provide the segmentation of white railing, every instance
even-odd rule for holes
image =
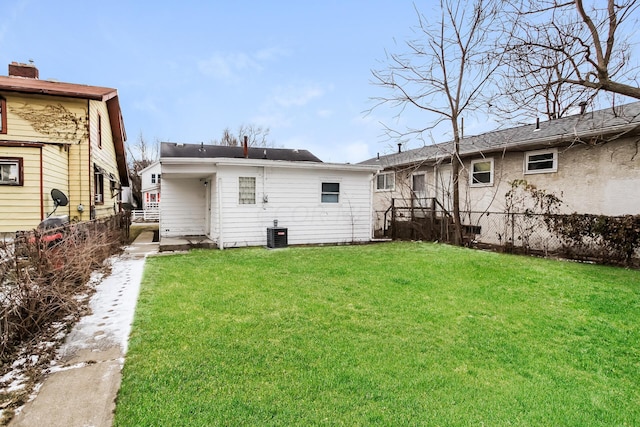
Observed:
[[[132,222],[141,221],[147,221],[158,222],[159,220],[160,210],[132,210],[132,214],[131,219]]]

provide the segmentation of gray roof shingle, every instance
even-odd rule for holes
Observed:
[[[530,149],[536,147],[551,146],[578,140],[590,139],[596,137],[640,130],[640,101],[629,104],[570,116],[563,118],[539,123],[538,129],[536,124],[526,125],[463,138],[460,143],[460,156],[497,151],[514,151]],[[361,164],[378,164],[383,167],[390,167],[437,159],[443,157],[449,157],[452,150],[452,141],[449,141],[402,152],[377,157],[361,162]]]
[[[166,158],[170,157],[179,158],[245,158],[243,147],[239,146],[227,146],[200,144],[185,144],[169,142],[161,142],[161,158]],[[262,159],[288,161],[309,162],[317,162],[322,163],[322,161],[310,152],[305,150],[274,148],[262,148],[248,147],[248,159]]]

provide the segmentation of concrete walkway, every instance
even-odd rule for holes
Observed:
[[[111,273],[96,286],[96,292],[91,300],[91,314],[82,318],[71,331],[61,347],[47,377],[35,396],[19,411],[8,426],[12,427],[40,426],[59,427],[111,427],[116,396],[120,386],[122,369],[146,256],[158,252],[158,244],[152,242],[153,232],[145,230],[123,254],[112,259]]]

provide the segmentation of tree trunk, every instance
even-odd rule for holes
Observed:
[[[452,119],[454,138],[454,149],[452,155],[452,169],[453,191],[453,206],[454,228],[454,244],[459,246],[463,244],[461,219],[460,210],[460,202],[459,179],[461,162],[459,154],[460,136],[456,115]]]

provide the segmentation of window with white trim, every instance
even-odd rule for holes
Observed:
[[[525,167],[524,174],[548,173],[557,172],[557,149],[550,149],[548,150],[542,150],[526,152],[524,162],[525,162],[524,169]]]
[[[151,174],[151,183],[154,184],[156,183],[156,174]]]
[[[19,186],[23,185],[23,158],[18,158],[0,157],[0,185],[12,185]]]
[[[339,201],[340,187],[340,183],[334,182],[323,182],[321,190],[321,203],[338,203]]]
[[[493,158],[487,158],[483,159],[471,160],[470,177],[470,186],[474,187],[493,186],[494,162]]]
[[[256,204],[256,177],[239,177],[239,204]]]
[[[386,173],[381,173],[377,175],[376,180],[376,191],[390,191],[394,190],[395,186],[395,172],[388,172]]]

